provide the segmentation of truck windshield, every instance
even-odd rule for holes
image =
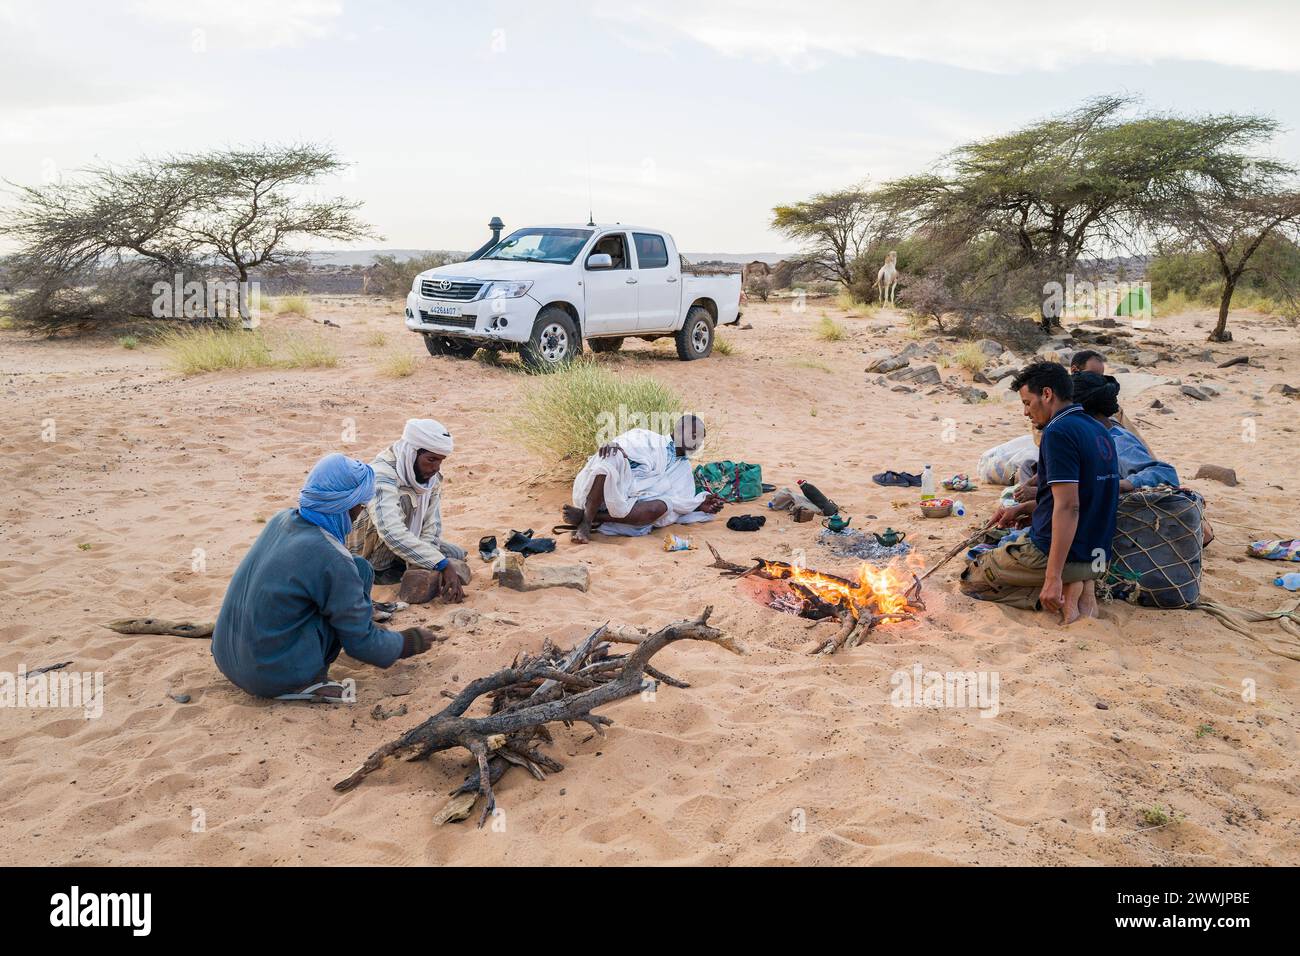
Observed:
[[[590,230],[561,228],[525,228],[514,232],[501,241],[482,257],[486,259],[572,264],[583,247],[592,234]]]

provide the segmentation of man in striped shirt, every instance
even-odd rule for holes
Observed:
[[[351,532],[347,543],[352,553],[367,559],[375,569],[377,584],[397,583],[408,569],[433,571],[438,577],[436,593],[449,603],[460,603],[464,597],[463,589],[471,577],[465,549],[442,538],[441,493],[442,482],[441,465],[453,448],[452,438],[443,424],[431,419],[412,419],[407,422],[401,438],[374,458],[375,494]]]

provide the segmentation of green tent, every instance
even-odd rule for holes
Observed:
[[[1149,314],[1149,305],[1143,288],[1137,288],[1129,291],[1121,297],[1115,314],[1121,316],[1144,315]]]

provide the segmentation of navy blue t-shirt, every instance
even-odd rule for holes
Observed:
[[[1092,562],[1098,548],[1109,562],[1115,526],[1119,489],[1118,456],[1114,442],[1107,429],[1085,412],[1080,405],[1074,404],[1055,415],[1043,430],[1038,465],[1039,487],[1030,532],[1031,541],[1046,554],[1050,552],[1054,503],[1052,483],[1077,483],[1079,487],[1079,516],[1077,530],[1067,558],[1071,562]]]

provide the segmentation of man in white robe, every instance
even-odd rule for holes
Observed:
[[[638,536],[672,524],[712,520],[724,503],[720,497],[706,492],[696,493],[690,454],[700,446],[705,436],[704,424],[694,415],[681,416],[668,436],[646,429],[632,429],[600,448],[574,479],[572,505],[564,507],[565,522],[576,526],[571,538],[577,543],[586,543],[593,530],[608,535]]]

